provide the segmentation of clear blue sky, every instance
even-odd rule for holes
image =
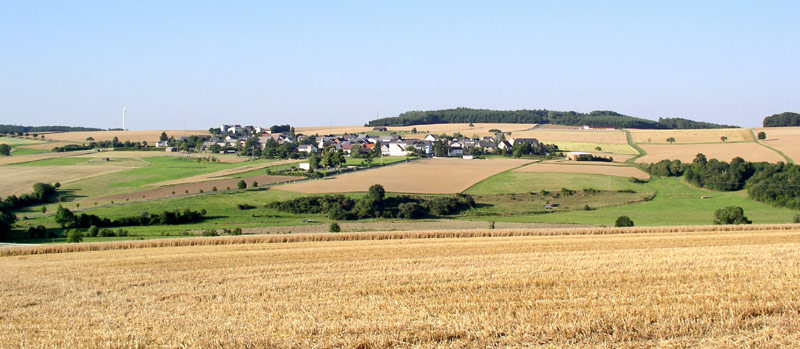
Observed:
[[[750,126],[760,125],[763,116],[786,111],[800,111],[800,1],[600,1],[438,2],[328,1],[324,2],[98,1],[4,1],[0,13],[0,122],[31,125],[60,124],[106,127],[121,127],[121,107],[128,105],[128,129],[208,128],[224,122],[244,124],[359,125],[377,116],[394,116],[404,111],[460,107],[504,109],[609,110],[646,118],[677,117]]]

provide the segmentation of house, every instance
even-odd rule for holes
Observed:
[[[492,140],[489,140],[483,139],[479,141],[477,147],[481,148],[484,152],[492,152],[497,148],[497,144]]]
[[[579,156],[586,155],[592,155],[591,153],[581,152],[568,152],[567,155],[567,159],[570,160],[576,160]]]
[[[410,154],[410,152],[405,149],[409,146],[406,142],[393,142],[388,144],[389,146],[389,155],[392,156],[406,156]]]
[[[299,164],[299,168],[303,170],[310,170],[310,163],[306,162]]]
[[[450,145],[450,150],[448,155],[451,157],[455,157],[462,156],[464,152],[463,149],[463,144],[459,142],[455,141],[457,142],[452,142]]]
[[[315,153],[318,151],[318,148],[313,145],[300,145],[297,147],[297,151],[300,152],[304,152],[308,154]]]
[[[501,141],[497,144],[497,148],[503,150],[507,150],[512,148],[512,146],[508,141],[504,140],[502,141]]]
[[[439,136],[435,134],[428,134],[423,140],[434,142],[438,140],[439,138]]]
[[[160,141],[156,142],[156,147],[167,147],[168,145],[168,141]]]
[[[464,159],[471,160],[473,159],[473,155],[469,154],[466,154],[461,157]]]

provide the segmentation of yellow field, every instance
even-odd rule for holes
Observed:
[[[414,346],[479,347],[544,345],[566,347],[596,346],[619,347],[791,347],[800,342],[800,231],[772,231],[581,236],[466,238],[451,239],[309,242],[156,248],[0,257],[0,314],[0,342],[10,347],[364,347]]]
[[[513,133],[510,137],[536,138],[546,143],[552,143],[552,141],[561,141],[587,143],[627,144],[627,137],[625,132],[621,130],[568,130],[536,129],[538,130],[517,132]]]
[[[529,172],[552,173],[570,173],[593,174],[626,177],[633,177],[641,179],[649,179],[650,177],[647,173],[635,167],[608,165],[561,164],[552,163],[537,163],[515,169],[514,172]]]
[[[728,137],[727,142],[746,141],[753,141],[753,137],[749,129],[739,128],[741,129],[714,129],[692,130],[641,130],[631,129],[630,131],[633,137],[635,143],[668,143],[666,139],[670,137],[675,138],[675,143],[698,143],[721,142],[721,137]]]
[[[0,183],[0,197],[23,194],[32,192],[32,185],[38,182],[51,183],[59,182],[63,184],[131,169],[130,167],[107,165],[93,165],[55,166],[0,166],[0,178],[4,178]]]
[[[763,130],[768,137],[760,142],[766,145],[778,149],[796,162],[800,164],[800,127],[778,127],[774,128],[767,128],[753,129],[757,133]]]
[[[627,144],[616,144],[594,143],[587,143],[563,141],[550,141],[545,143],[555,144],[563,151],[573,151],[594,153],[597,155],[607,155],[598,153],[608,153],[617,158],[612,154],[631,155],[637,155],[640,153],[634,148]],[[601,148],[601,152],[596,150],[597,146]]]
[[[529,163],[531,160],[507,159],[473,160],[453,159],[425,159],[406,163],[340,175],[329,179],[315,180],[275,187],[275,189],[305,193],[329,193],[362,192],[367,191],[371,185],[382,184],[387,192],[411,193],[446,194],[462,192],[478,182],[495,174]]]
[[[194,135],[208,135],[208,130],[138,130],[134,131],[98,131],[50,133],[46,135],[46,139],[50,140],[80,142],[86,142],[87,137],[92,137],[96,141],[106,141],[111,140],[116,136],[120,142],[129,141],[135,142],[142,141],[146,141],[152,144],[158,141],[162,132],[166,132],[168,136],[183,137]]]
[[[761,161],[774,162],[785,161],[784,158],[774,151],[751,141],[750,143],[686,144],[665,145],[663,144],[639,144],[648,154],[641,158],[637,159],[637,163],[646,163],[657,162],[664,159],[678,159],[684,162],[689,162],[693,160],[698,153],[702,153],[709,159],[715,158],[721,161],[728,161],[738,156],[746,160],[753,161]]]

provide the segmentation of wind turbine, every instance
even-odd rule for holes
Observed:
[[[125,122],[126,106],[123,106],[122,115],[122,129],[124,132],[125,128]]]

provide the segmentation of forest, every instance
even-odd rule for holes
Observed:
[[[783,112],[785,113],[775,114],[764,118],[763,123],[763,127],[779,127],[796,126],[800,126],[800,114],[791,112]]]
[[[718,128],[735,127],[737,126],[721,125],[678,118],[661,118],[657,121],[629,116],[610,111],[593,111],[589,113],[581,113],[573,111],[531,110],[498,110],[458,108],[452,109],[425,111],[411,111],[403,113],[396,117],[382,118],[370,121],[366,126],[404,126],[443,123],[526,123],[572,125],[577,126],[587,125],[594,126],[612,126],[618,128],[634,128],[639,129]]]
[[[0,133],[7,134],[13,133],[21,135],[25,133],[36,132],[61,132],[84,131],[102,131],[105,129],[95,128],[82,127],[60,126],[30,126],[10,125],[0,124]]]

